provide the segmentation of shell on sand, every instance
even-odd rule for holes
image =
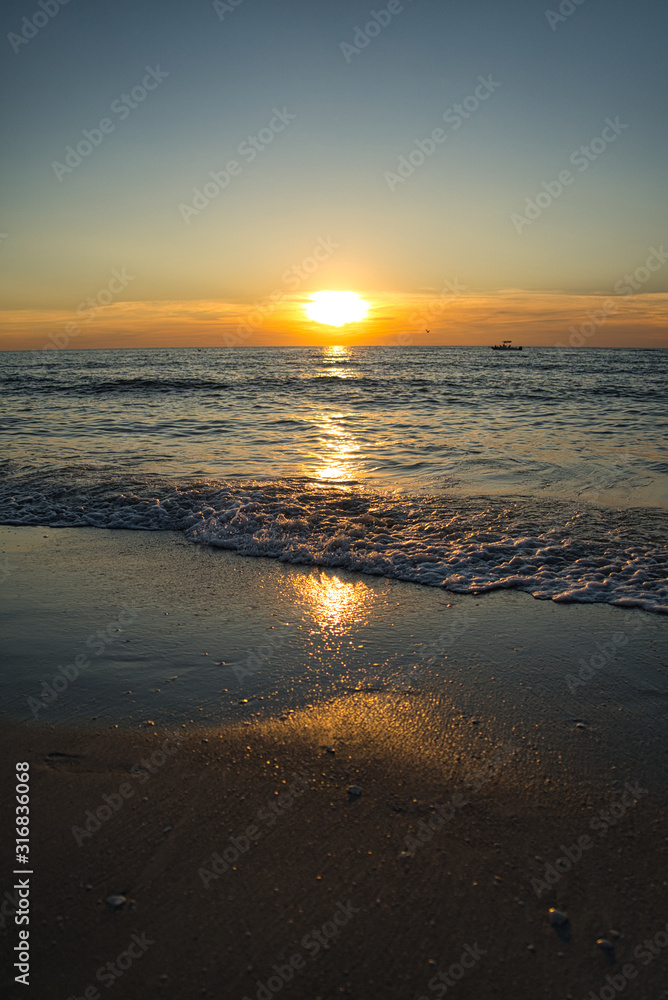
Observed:
[[[114,909],[118,909],[122,907],[127,900],[125,896],[121,895],[112,895],[107,897],[105,901],[108,905]]]

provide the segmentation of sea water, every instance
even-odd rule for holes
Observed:
[[[218,348],[7,352],[0,354],[2,462],[0,466],[0,523],[15,525],[81,526],[181,531],[189,541],[302,564],[335,567],[467,593],[512,587],[554,601],[601,602],[668,613],[668,450],[666,444],[668,351],[532,348],[505,354],[485,348],[336,346],[319,348]]]

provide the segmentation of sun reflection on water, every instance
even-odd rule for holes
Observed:
[[[313,428],[314,447],[309,462],[304,464],[304,471],[311,477],[320,482],[339,483],[343,485],[356,479],[360,468],[358,457],[360,449],[359,443],[348,425],[348,415],[342,412],[332,411],[327,412],[324,408],[320,413],[314,413]],[[323,378],[356,378],[355,373],[347,369],[344,365],[352,356],[351,350],[345,346],[336,345],[323,348],[322,352]]]
[[[327,347],[323,349],[323,361],[326,365],[327,375],[346,379],[357,378],[356,373],[347,369],[343,364],[351,360],[352,356],[351,350],[344,346],[337,345]],[[341,368],[337,366],[337,362],[341,364]]]
[[[317,458],[313,473],[319,480],[341,482],[350,481],[356,477],[358,467],[355,459],[359,451],[359,445],[354,436],[342,422],[345,415],[340,413],[332,413],[322,417],[317,426],[319,433]]]

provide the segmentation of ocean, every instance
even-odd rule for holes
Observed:
[[[513,587],[539,598],[563,602],[602,602],[668,614],[668,455],[666,446],[668,351],[532,348],[505,355],[487,348],[342,346],[322,348],[225,348],[7,352],[0,354],[2,461],[0,468],[0,523],[9,525],[82,526],[180,532],[191,542],[301,564],[334,567],[466,593]]]

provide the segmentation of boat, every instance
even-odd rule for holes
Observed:
[[[512,347],[512,341],[508,340],[504,340],[501,345],[495,345],[491,347],[492,350],[507,351],[522,351],[522,346],[516,347]]]

